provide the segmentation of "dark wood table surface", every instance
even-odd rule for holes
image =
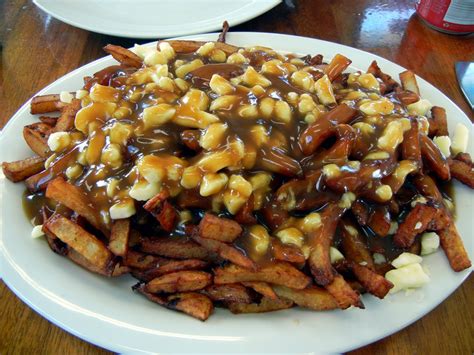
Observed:
[[[299,0],[294,5],[290,1],[253,20],[235,27],[231,31],[256,31],[292,34],[322,39],[351,46],[377,54],[410,69],[437,87],[451,99],[473,120],[473,112],[464,99],[455,78],[454,65],[455,61],[474,61],[474,37],[445,35],[426,27],[414,13],[414,0],[385,1],[369,0]],[[2,59],[0,66],[0,128],[8,121],[13,113],[37,91],[67,73],[104,55],[101,48],[108,43],[119,44],[126,47],[148,41],[118,38],[94,33],[72,27],[51,17],[26,0],[0,0],[0,47]],[[474,350],[474,280],[472,276],[444,302],[428,315],[402,331],[351,353],[355,354],[472,354]],[[15,353],[63,353],[74,354],[107,352],[75,337],[47,321],[24,304],[0,280],[0,354]]]

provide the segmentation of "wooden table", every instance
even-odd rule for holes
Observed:
[[[474,37],[459,37],[442,34],[427,28],[414,13],[414,1],[405,0],[392,2],[372,0],[301,0],[293,7],[290,1],[253,20],[231,29],[235,31],[256,31],[285,33],[318,38],[351,46],[380,55],[412,70],[436,86],[449,97],[473,120],[473,113],[462,96],[454,74],[454,62],[474,60]],[[50,17],[26,0],[0,1],[0,11],[3,15],[0,38],[2,61],[0,65],[0,129],[14,112],[38,90],[70,71],[104,55],[101,49],[107,43],[119,44],[126,47],[147,41],[125,39],[92,33],[66,25]],[[474,351],[474,279],[472,275],[454,294],[432,312],[411,326],[381,341],[352,352],[358,354],[387,353],[391,354],[438,353],[466,354]],[[102,353],[106,352],[71,335],[45,320],[21,302],[4,284],[0,281],[0,353]]]

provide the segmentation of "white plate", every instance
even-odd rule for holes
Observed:
[[[164,309],[129,290],[135,282],[130,278],[108,279],[89,273],[63,258],[52,253],[43,239],[30,239],[31,227],[25,217],[21,206],[22,184],[13,184],[3,178],[2,229],[3,258],[1,262],[5,282],[25,302],[45,317],[66,330],[88,341],[118,352],[132,351],[173,352],[318,352],[342,352],[365,345],[400,330],[429,312],[453,292],[469,274],[470,269],[457,274],[451,270],[442,251],[424,258],[424,264],[431,272],[432,280],[427,286],[408,296],[401,292],[382,301],[368,295],[364,296],[366,310],[352,309],[346,311],[314,312],[302,309],[293,309],[273,313],[253,315],[233,315],[220,308],[204,323],[179,313]],[[281,50],[304,54],[322,53],[328,58],[340,52],[353,60],[353,69],[366,69],[372,60],[376,59],[383,70],[396,77],[403,68],[380,57],[349,47],[313,39],[283,35],[259,33],[229,33],[228,42],[238,45],[251,45],[262,44]],[[28,102],[15,115],[5,128],[0,138],[0,161],[20,159],[31,155],[21,136],[22,127],[35,120],[28,112]],[[455,184],[457,209],[459,218],[458,226],[469,254],[473,257],[473,238],[474,224],[472,192],[461,184]],[[460,109],[437,89],[419,77],[419,84],[423,97],[447,109],[451,131],[456,123],[460,122],[470,126],[470,154],[474,153],[474,131],[468,119]],[[39,92],[43,94],[78,89],[82,84],[82,77],[93,73],[114,62],[109,56],[75,70]],[[203,40],[213,40],[217,35],[211,34],[194,37]]]
[[[134,38],[148,38],[155,39],[209,32],[221,29],[223,21],[227,20],[231,27],[254,18],[268,11],[281,2],[281,0],[33,0],[35,4],[50,15],[70,25],[91,31],[116,36]]]

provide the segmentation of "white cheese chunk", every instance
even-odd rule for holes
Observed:
[[[422,262],[422,258],[418,255],[406,252],[405,252],[401,254],[397,257],[397,258],[393,260],[391,264],[397,269],[411,264],[418,264]]]
[[[423,269],[420,264],[414,263],[390,271],[385,274],[386,279],[394,284],[394,287],[390,291],[390,293],[395,293],[401,290],[421,287],[430,281],[430,279]]]
[[[44,234],[44,232],[42,230],[43,225],[37,225],[35,226],[34,226],[31,232],[31,237],[34,238],[39,238],[43,236]]]
[[[458,123],[455,128],[453,137],[452,141],[451,150],[453,154],[453,155],[457,155],[459,153],[465,153],[467,149],[468,142],[469,136],[469,132],[468,128],[464,125]]]
[[[330,256],[331,264],[333,264],[343,259],[344,259],[344,257],[342,253],[336,248],[332,247],[331,246],[329,252]]]
[[[438,234],[433,232],[427,232],[429,233],[424,233],[421,237],[421,255],[427,255],[433,253],[439,248],[440,244],[440,239]]]

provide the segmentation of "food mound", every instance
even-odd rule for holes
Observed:
[[[37,156],[2,165],[9,180],[26,182],[25,206],[35,221],[34,236],[44,235],[51,249],[90,271],[109,277],[131,274],[140,281],[132,288],[160,305],[206,320],[216,304],[236,313],[268,312],[298,306],[316,310],[345,309],[351,306],[364,308],[360,294],[367,292],[380,298],[400,289],[420,286],[429,280],[420,264],[420,255],[435,251],[440,243],[454,271],[461,271],[471,265],[454,222],[453,204],[445,190],[445,182],[455,178],[474,188],[473,164],[467,152],[466,128],[458,125],[451,146],[445,110],[421,98],[414,74],[409,71],[400,74],[401,85],[381,71],[374,60],[366,72],[345,72],[352,61],[340,54],[326,62],[322,55],[310,56],[286,55],[264,47],[240,48],[223,42],[161,41],[154,47],[136,46],[132,51],[110,44],[104,49],[120,62],[83,79],[86,85],[76,92],[34,97],[31,103],[32,114],[60,112],[60,116],[40,116],[40,122],[24,126],[24,139]]]

